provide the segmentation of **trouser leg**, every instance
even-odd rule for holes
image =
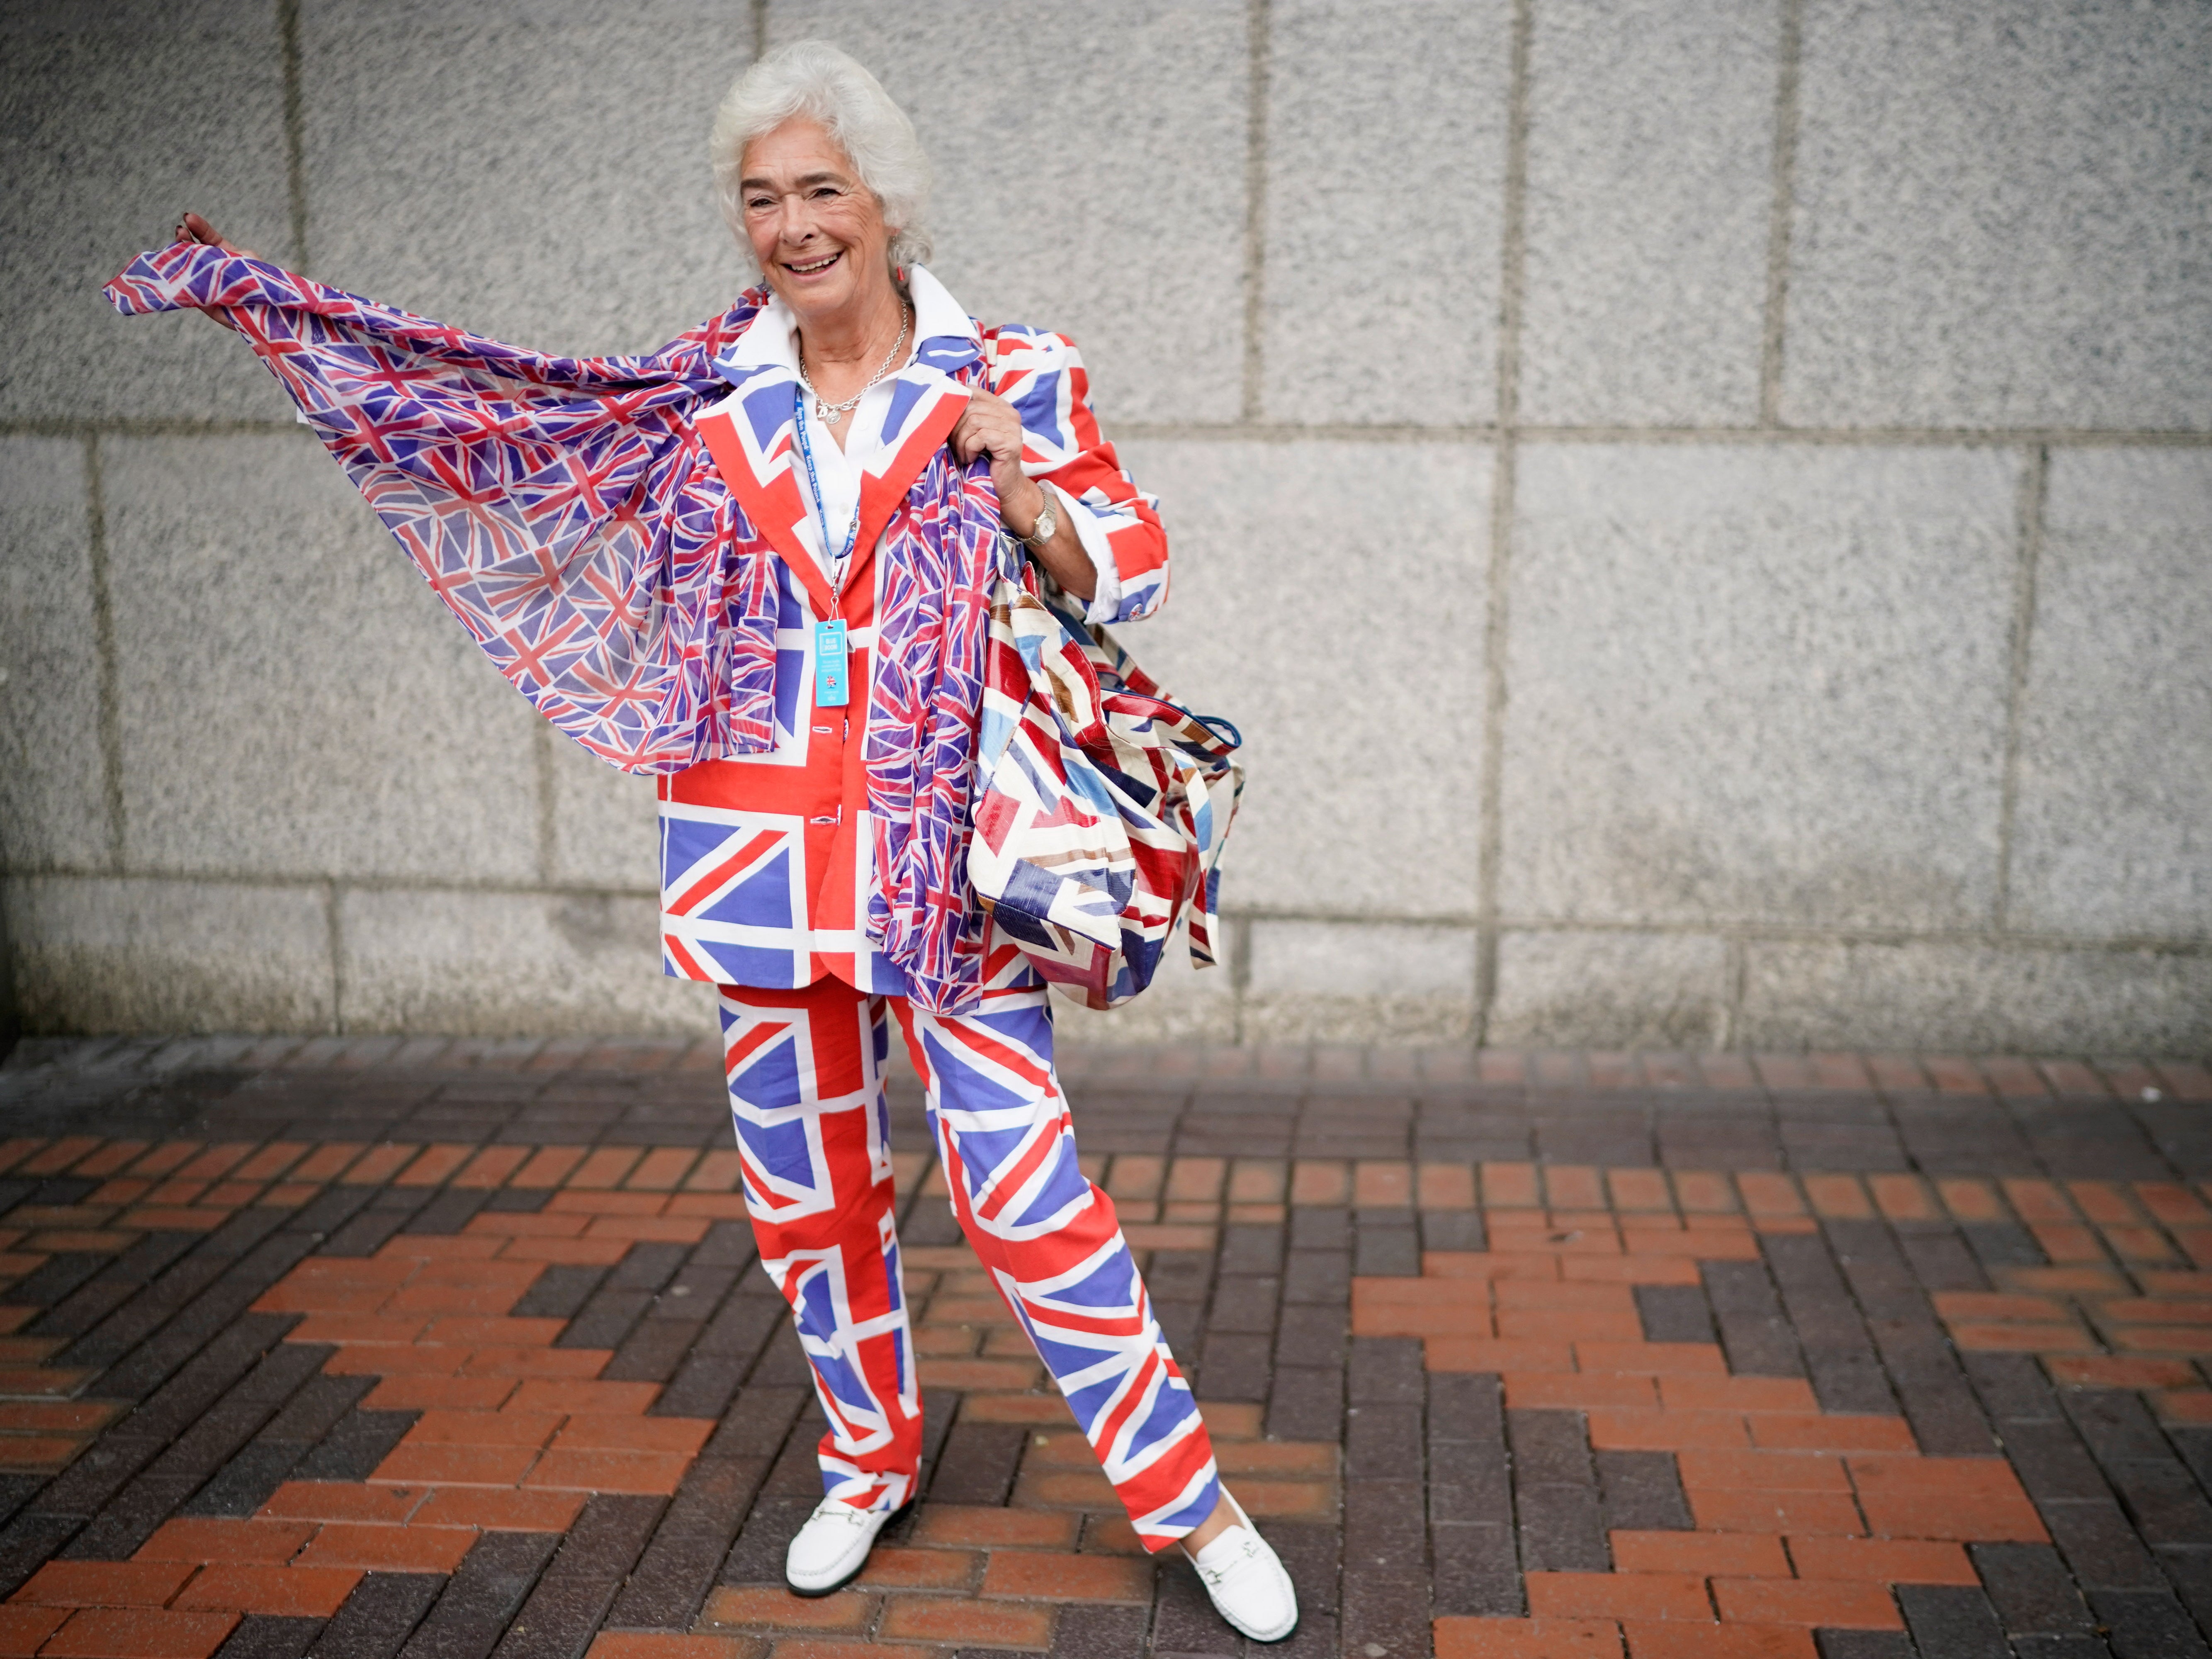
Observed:
[[[1160,1551],[1203,1522],[1219,1500],[1219,1481],[1208,1437],[1191,1393],[1152,1313],[1148,1297],[1109,1199],[1079,1171],[1071,1121],[1052,1066],[1052,1030],[1043,987],[992,992],[977,1014],[939,1017],[895,998],[891,1003],[926,1087],[929,1116],[957,1214],[971,1245],[1051,1371],[1147,1549]]]
[[[898,1508],[911,1498],[920,1458],[921,1417],[895,1228],[894,1194],[881,1073],[888,1041],[884,1002],[828,977],[799,991],[721,987],[720,1009],[732,1111],[743,1164],[744,1189],[763,1264],[788,1300],[830,1427],[818,1445],[825,1492],[864,1510]]]

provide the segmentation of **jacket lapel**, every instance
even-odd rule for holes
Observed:
[[[787,366],[772,363],[717,365],[719,372],[737,383],[733,392],[696,418],[695,424],[724,480],[752,525],[791,568],[815,602],[817,616],[835,615],[835,602],[819,562],[809,550],[819,538],[794,470],[799,465],[795,414],[796,375]]]
[[[884,427],[884,443],[862,470],[859,547],[866,550],[855,563],[855,573],[872,550],[914,484],[939,450],[945,447],[969,398],[969,389],[939,369],[922,366],[919,358],[897,377]]]
[[[890,404],[884,422],[881,445],[864,470],[860,495],[861,545],[872,549],[912,486],[939,448],[945,446],[968,401],[982,360],[981,337],[974,322],[927,269],[916,265],[908,270],[918,341],[915,351],[893,382]]]
[[[835,614],[835,602],[814,548],[821,537],[797,477],[796,370],[789,352],[789,313],[772,301],[714,368],[734,390],[694,422],[722,476],[748,518],[792,568],[823,617]],[[880,444],[862,468],[859,531],[846,592],[859,592],[878,543],[917,479],[948,439],[969,399],[982,357],[976,326],[929,272],[917,265],[909,271],[919,342],[911,359],[894,379]]]

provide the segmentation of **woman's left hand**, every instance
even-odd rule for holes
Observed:
[[[1001,520],[1009,532],[1022,541],[1063,591],[1087,601],[1096,593],[1097,573],[1067,512],[1059,512],[1053,536],[1042,545],[1030,543],[1047,501],[1044,489],[1022,471],[1023,428],[1019,415],[1008,402],[977,387],[953,430],[949,442],[957,458],[964,465],[988,453],[1000,503]]]
[[[173,240],[178,242],[191,241],[216,247],[236,256],[259,260],[264,257],[252,250],[239,246],[229,242],[203,217],[196,213],[187,212],[180,219],[174,230]]]
[[[1002,521],[1019,538],[1033,531],[1044,503],[1042,489],[1022,472],[1023,428],[1019,415],[1009,403],[978,387],[973,392],[949,440],[956,457],[965,465],[988,452],[1000,506]]]

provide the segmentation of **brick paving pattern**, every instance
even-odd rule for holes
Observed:
[[[2193,1062],[1186,1048],[1071,1054],[1065,1067],[1091,1175],[1115,1196],[1236,1489],[1291,1565],[1306,1613],[1285,1655],[1878,1659],[2212,1655],[2212,1073]],[[1089,1659],[1243,1653],[1180,1558],[1144,1556],[1023,1338],[952,1226],[909,1085],[893,1097],[908,1264],[929,1425],[921,1499],[849,1590],[808,1602],[781,1588],[782,1543],[817,1497],[817,1413],[781,1300],[756,1267],[711,1048],[656,1043],[198,1040],[26,1043],[0,1072],[0,1656],[404,1659],[964,1659],[1022,1651]]]

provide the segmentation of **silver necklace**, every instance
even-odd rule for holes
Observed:
[[[869,390],[889,374],[906,338],[911,319],[907,307],[902,304],[902,327],[890,351],[874,374],[853,398],[832,405],[816,389],[806,375],[802,346],[798,375],[800,385],[814,400],[817,416],[827,425],[834,426],[853,410]]]

